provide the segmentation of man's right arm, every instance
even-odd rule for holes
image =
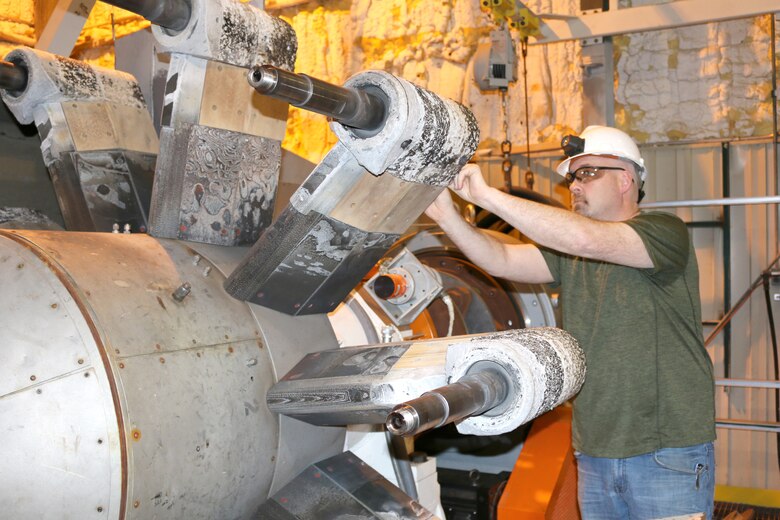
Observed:
[[[524,283],[548,283],[554,280],[545,260],[537,247],[531,244],[507,244],[471,225],[463,219],[454,206],[449,190],[445,189],[427,210],[426,214],[436,222],[461,251],[475,264],[493,276]]]

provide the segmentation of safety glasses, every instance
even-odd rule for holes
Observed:
[[[565,176],[566,181],[570,185],[576,180],[584,184],[601,177],[605,171],[613,170],[618,171],[625,171],[625,168],[620,167],[598,166],[600,167],[592,166],[584,166],[572,172],[567,172]]]

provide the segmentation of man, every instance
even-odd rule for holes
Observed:
[[[497,214],[536,244],[504,244],[463,221],[446,189],[426,211],[470,259],[494,276],[521,282],[561,285],[562,326],[577,338],[587,357],[587,380],[574,401],[573,442],[578,468],[580,510],[585,519],[653,519],[700,512],[712,517],[714,485],[714,393],[711,361],[703,346],[697,262],[685,224],[673,214],[638,211],[647,172],[637,146],[627,134],[610,127],[590,126],[580,135],[563,139],[568,157],[556,169],[569,183],[573,212],[520,199],[488,186],[476,164],[466,165],[449,188],[464,199]]]

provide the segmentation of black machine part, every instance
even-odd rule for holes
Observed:
[[[26,89],[28,77],[27,69],[20,65],[6,61],[0,59],[0,88],[10,91],[11,93],[20,92]]]
[[[106,3],[132,12],[144,17],[152,23],[162,27],[170,31],[177,32],[183,30],[187,25],[190,19],[191,13],[191,6],[188,0],[105,0]]]
[[[307,75],[294,73],[268,65],[254,67],[248,74],[248,83],[261,94],[285,101],[297,107],[325,115],[348,127],[356,128],[371,132],[377,132],[382,129],[388,112],[386,99],[380,89],[359,89],[337,86]]]

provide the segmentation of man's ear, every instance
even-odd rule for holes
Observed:
[[[621,193],[624,193],[630,190],[634,181],[633,174],[629,171],[623,171],[620,179],[620,183]]]

